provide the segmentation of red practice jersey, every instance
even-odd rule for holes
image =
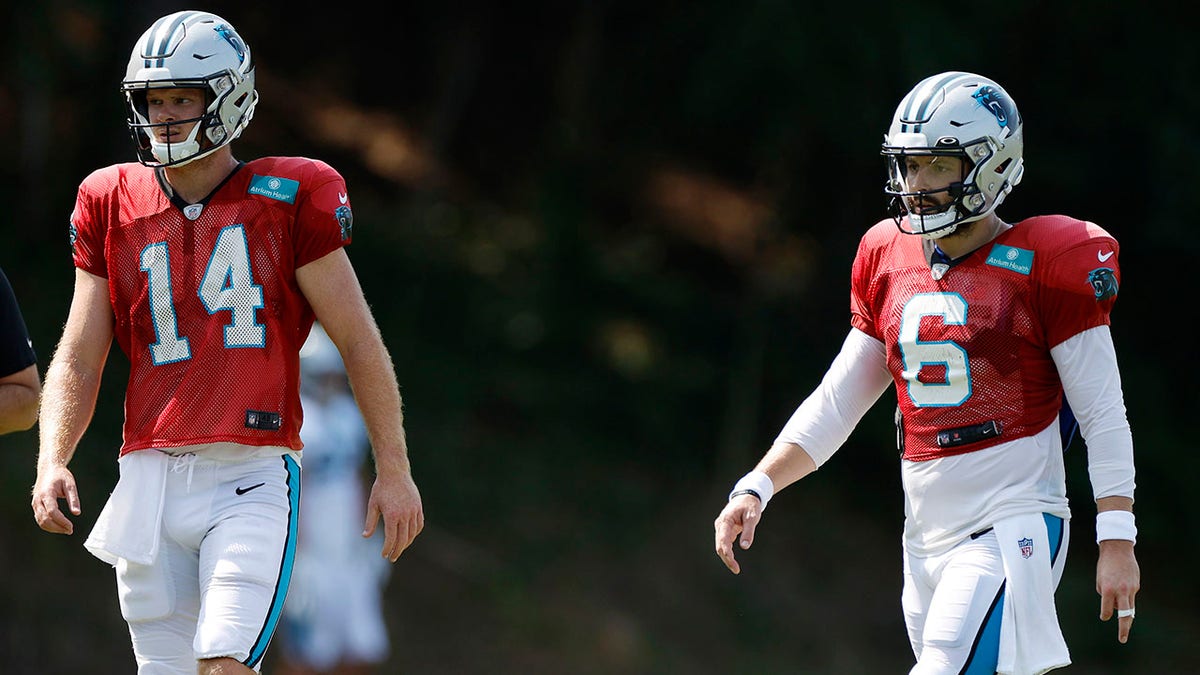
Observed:
[[[903,458],[916,461],[975,451],[1041,431],[1054,421],[1062,404],[1062,386],[1050,353],[1051,348],[1086,329],[1108,324],[1119,283],[1116,240],[1093,223],[1056,215],[1026,219],[948,268],[932,266],[923,238],[901,233],[891,219],[876,224],[862,238],[852,271],[852,326],[880,340],[886,347],[888,369],[895,380]]]
[[[204,203],[187,206],[169,199],[154,169],[133,163],[110,166],[90,174],[80,186],[70,225],[75,266],[108,280],[117,341],[130,361],[121,454],[144,448],[165,448],[216,442],[301,449],[298,352],[315,318],[297,283],[295,270],[347,244],[351,240],[352,220],[344,179],[326,163],[303,158],[273,156],[242,164]]]

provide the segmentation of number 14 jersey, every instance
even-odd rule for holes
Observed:
[[[170,198],[157,170],[133,163],[110,166],[92,173],[81,184],[70,223],[75,266],[108,280],[116,340],[130,361],[121,454],[144,448],[165,448],[216,442],[301,449],[298,352],[315,318],[297,283],[296,269],[350,243],[353,221],[343,178],[321,161],[292,157],[269,157],[243,164],[203,203],[188,205]]]

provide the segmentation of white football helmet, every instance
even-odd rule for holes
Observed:
[[[1023,143],[1022,120],[1015,103],[997,83],[985,77],[965,72],[945,72],[922,80],[899,104],[883,143],[882,154],[887,158],[889,175],[884,191],[890,196],[889,211],[901,231],[934,239],[950,234],[961,224],[985,217],[996,209],[1023,175]],[[907,158],[913,155],[938,155],[958,157],[963,160],[962,181],[939,190],[923,191],[909,189],[907,181]],[[945,191],[953,199],[936,212],[912,213],[906,201]]]
[[[148,166],[179,166],[207,155],[238,137],[251,120],[258,97],[254,84],[254,65],[249,48],[229,22],[211,13],[187,10],[178,12],[159,19],[141,36],[133,48],[122,87],[127,103],[128,126],[136,145],[139,162]],[[205,91],[206,113],[195,120],[175,120],[171,124],[198,121],[185,141],[173,143],[162,143],[157,140],[153,128],[166,125],[153,123],[148,119],[147,90],[155,88],[199,88]]]

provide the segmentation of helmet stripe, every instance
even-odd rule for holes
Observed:
[[[903,131],[920,132],[923,122],[930,113],[929,108],[932,104],[936,94],[958,79],[968,75],[962,72],[952,72],[939,79],[932,77],[928,78],[915,89],[902,118],[905,122]],[[916,120],[911,130],[907,128],[909,120]]]
[[[185,11],[159,19],[147,33],[147,41],[143,48],[143,55],[145,59],[145,67],[152,67],[152,61],[156,61],[153,67],[163,67],[165,57],[169,55],[169,49],[183,37],[182,31],[189,22],[198,12],[192,11]]]

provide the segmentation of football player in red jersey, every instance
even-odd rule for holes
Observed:
[[[410,471],[399,392],[392,362],[344,248],[352,238],[352,208],[343,178],[328,164],[299,156],[236,160],[230,145],[249,124],[257,102],[251,51],[230,23],[208,12],[181,11],[159,19],[136,41],[122,86],[139,161],[97,169],[81,183],[70,222],[76,282],[66,326],[47,373],[40,423],[40,452],[32,505],[37,524],[50,533],[72,534],[73,525],[58,500],[75,516],[82,512],[76,480],[67,466],[93,413],[102,373],[113,338],[130,360],[119,479],[84,546],[116,568],[121,610],[129,626],[139,673],[228,673],[257,671],[279,620],[292,569],[297,529],[301,422],[299,351],[315,319],[322,322],[342,356],[374,448],[376,476],[367,501],[363,537],[370,537],[382,518],[382,556],[394,562],[425,524],[421,500]]]
[[[1141,575],[1135,558],[1133,445],[1109,323],[1120,280],[1116,240],[1095,224],[1060,215],[1035,217],[1009,224],[995,210],[1023,175],[1022,119],[1011,97],[993,80],[966,72],[946,72],[922,80],[899,104],[881,150],[889,163],[888,193],[893,214],[863,235],[851,272],[851,331],[818,388],[801,404],[753,470],[737,481],[714,525],[716,553],[734,574],[741,572],[734,548],[749,549],[772,494],[816,470],[842,445],[860,419],[890,385],[895,387],[901,475],[905,498],[903,611],[916,662],[910,673],[1042,673],[1071,663],[1053,599],[1065,562],[1071,515],[1066,493],[1060,413],[1069,400],[1087,444],[1090,476],[1096,505],[1099,558],[1096,581],[1102,621],[1118,616],[1117,640],[1128,640]]]

